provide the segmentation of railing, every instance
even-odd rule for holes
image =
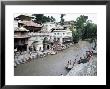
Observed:
[[[31,36],[28,35],[14,35],[14,38],[27,38]]]
[[[50,33],[34,33],[32,32],[27,34],[30,36],[48,36],[52,34]]]

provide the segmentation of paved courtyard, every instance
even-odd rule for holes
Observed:
[[[14,72],[15,76],[60,76],[61,74],[66,75],[67,75],[68,71],[65,68],[66,65],[69,60],[74,61],[74,60],[77,56],[77,59],[85,53],[85,51],[89,49],[90,47],[90,46],[89,42],[85,41],[81,41],[77,44],[75,44],[69,48],[57,53],[56,55],[49,55],[43,58],[41,58],[33,60],[30,62],[23,64],[18,65],[17,68],[15,68]]]

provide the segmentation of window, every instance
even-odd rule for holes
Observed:
[[[61,38],[57,38],[57,41],[61,40],[59,39]]]
[[[54,38],[54,41],[56,41],[56,38]]]
[[[40,46],[39,51],[41,51],[41,47]]]

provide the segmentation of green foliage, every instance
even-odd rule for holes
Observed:
[[[88,18],[88,16],[80,15],[76,20],[74,23],[74,24],[77,30],[78,29],[83,29],[84,27],[84,22],[85,24]]]
[[[80,15],[76,20],[74,23],[76,29],[79,35],[80,39],[82,39],[82,35],[83,33],[82,32],[85,26],[85,24],[88,18],[88,16]]]
[[[15,18],[13,19],[24,21],[22,20],[27,20],[28,21],[32,19],[30,16],[22,15],[20,15]]]
[[[61,17],[60,24],[63,25],[64,25],[64,18],[62,18],[66,15],[65,14],[61,14],[61,15],[60,19]]]
[[[34,22],[42,24],[42,23],[49,22],[54,22],[55,20],[56,19],[52,16],[48,17],[50,16],[44,16],[44,14],[33,14],[31,15],[35,17]],[[29,21],[33,19],[33,17],[28,16],[24,15],[20,15],[17,17],[13,19],[24,21],[23,20]]]
[[[94,38],[96,39],[97,37],[97,25],[93,23],[91,22],[93,21],[88,20],[88,16],[80,15],[76,20],[74,23],[74,27],[76,28],[76,32],[74,33],[73,34],[73,39],[83,39]],[[73,27],[70,28],[73,29]],[[74,37],[75,37],[76,38],[74,38]]]
[[[55,20],[55,19],[52,15],[51,17],[47,16],[44,16],[44,14],[34,14],[31,16],[35,16],[35,18],[34,22],[42,24],[42,23],[49,22],[54,22]]]
[[[72,33],[73,37],[73,42],[76,43],[79,41],[80,37],[78,32],[75,31]]]
[[[92,38],[88,41],[91,43],[93,43],[95,40],[95,38]]]
[[[55,18],[52,16],[51,15],[50,20],[51,22],[55,22]]]
[[[82,39],[92,38],[96,38],[97,36],[97,25],[89,21],[87,21],[86,25],[83,30],[82,33]]]

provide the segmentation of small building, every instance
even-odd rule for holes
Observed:
[[[32,21],[20,21],[19,24],[19,26],[23,26],[29,30],[28,34],[30,37],[28,40],[28,50],[30,50],[30,47],[32,51],[41,51],[46,50],[50,48],[50,44],[48,39],[48,41],[45,41],[46,36],[49,40],[50,36],[50,32],[45,31],[47,32],[42,31],[42,25],[34,22]]]
[[[17,51],[27,51],[28,39],[29,38],[28,33],[29,30],[25,29],[27,28],[22,27],[18,28],[20,27],[15,27],[14,30],[14,49],[17,49]]]
[[[72,31],[70,31],[67,27],[66,29],[62,27],[60,28],[53,28],[52,34],[53,32],[53,37],[54,41],[58,41],[61,45],[66,42],[71,42],[72,40]]]
[[[19,24],[18,22],[19,27],[22,26],[23,26],[30,31],[27,32],[29,33],[27,34],[31,37],[28,39],[28,50],[31,51],[43,51],[43,40],[41,31],[42,27],[42,25],[34,22],[31,20],[29,21],[19,21]]]
[[[51,32],[51,29],[56,27],[56,23],[54,22],[47,22],[43,24],[42,31],[45,32]]]

